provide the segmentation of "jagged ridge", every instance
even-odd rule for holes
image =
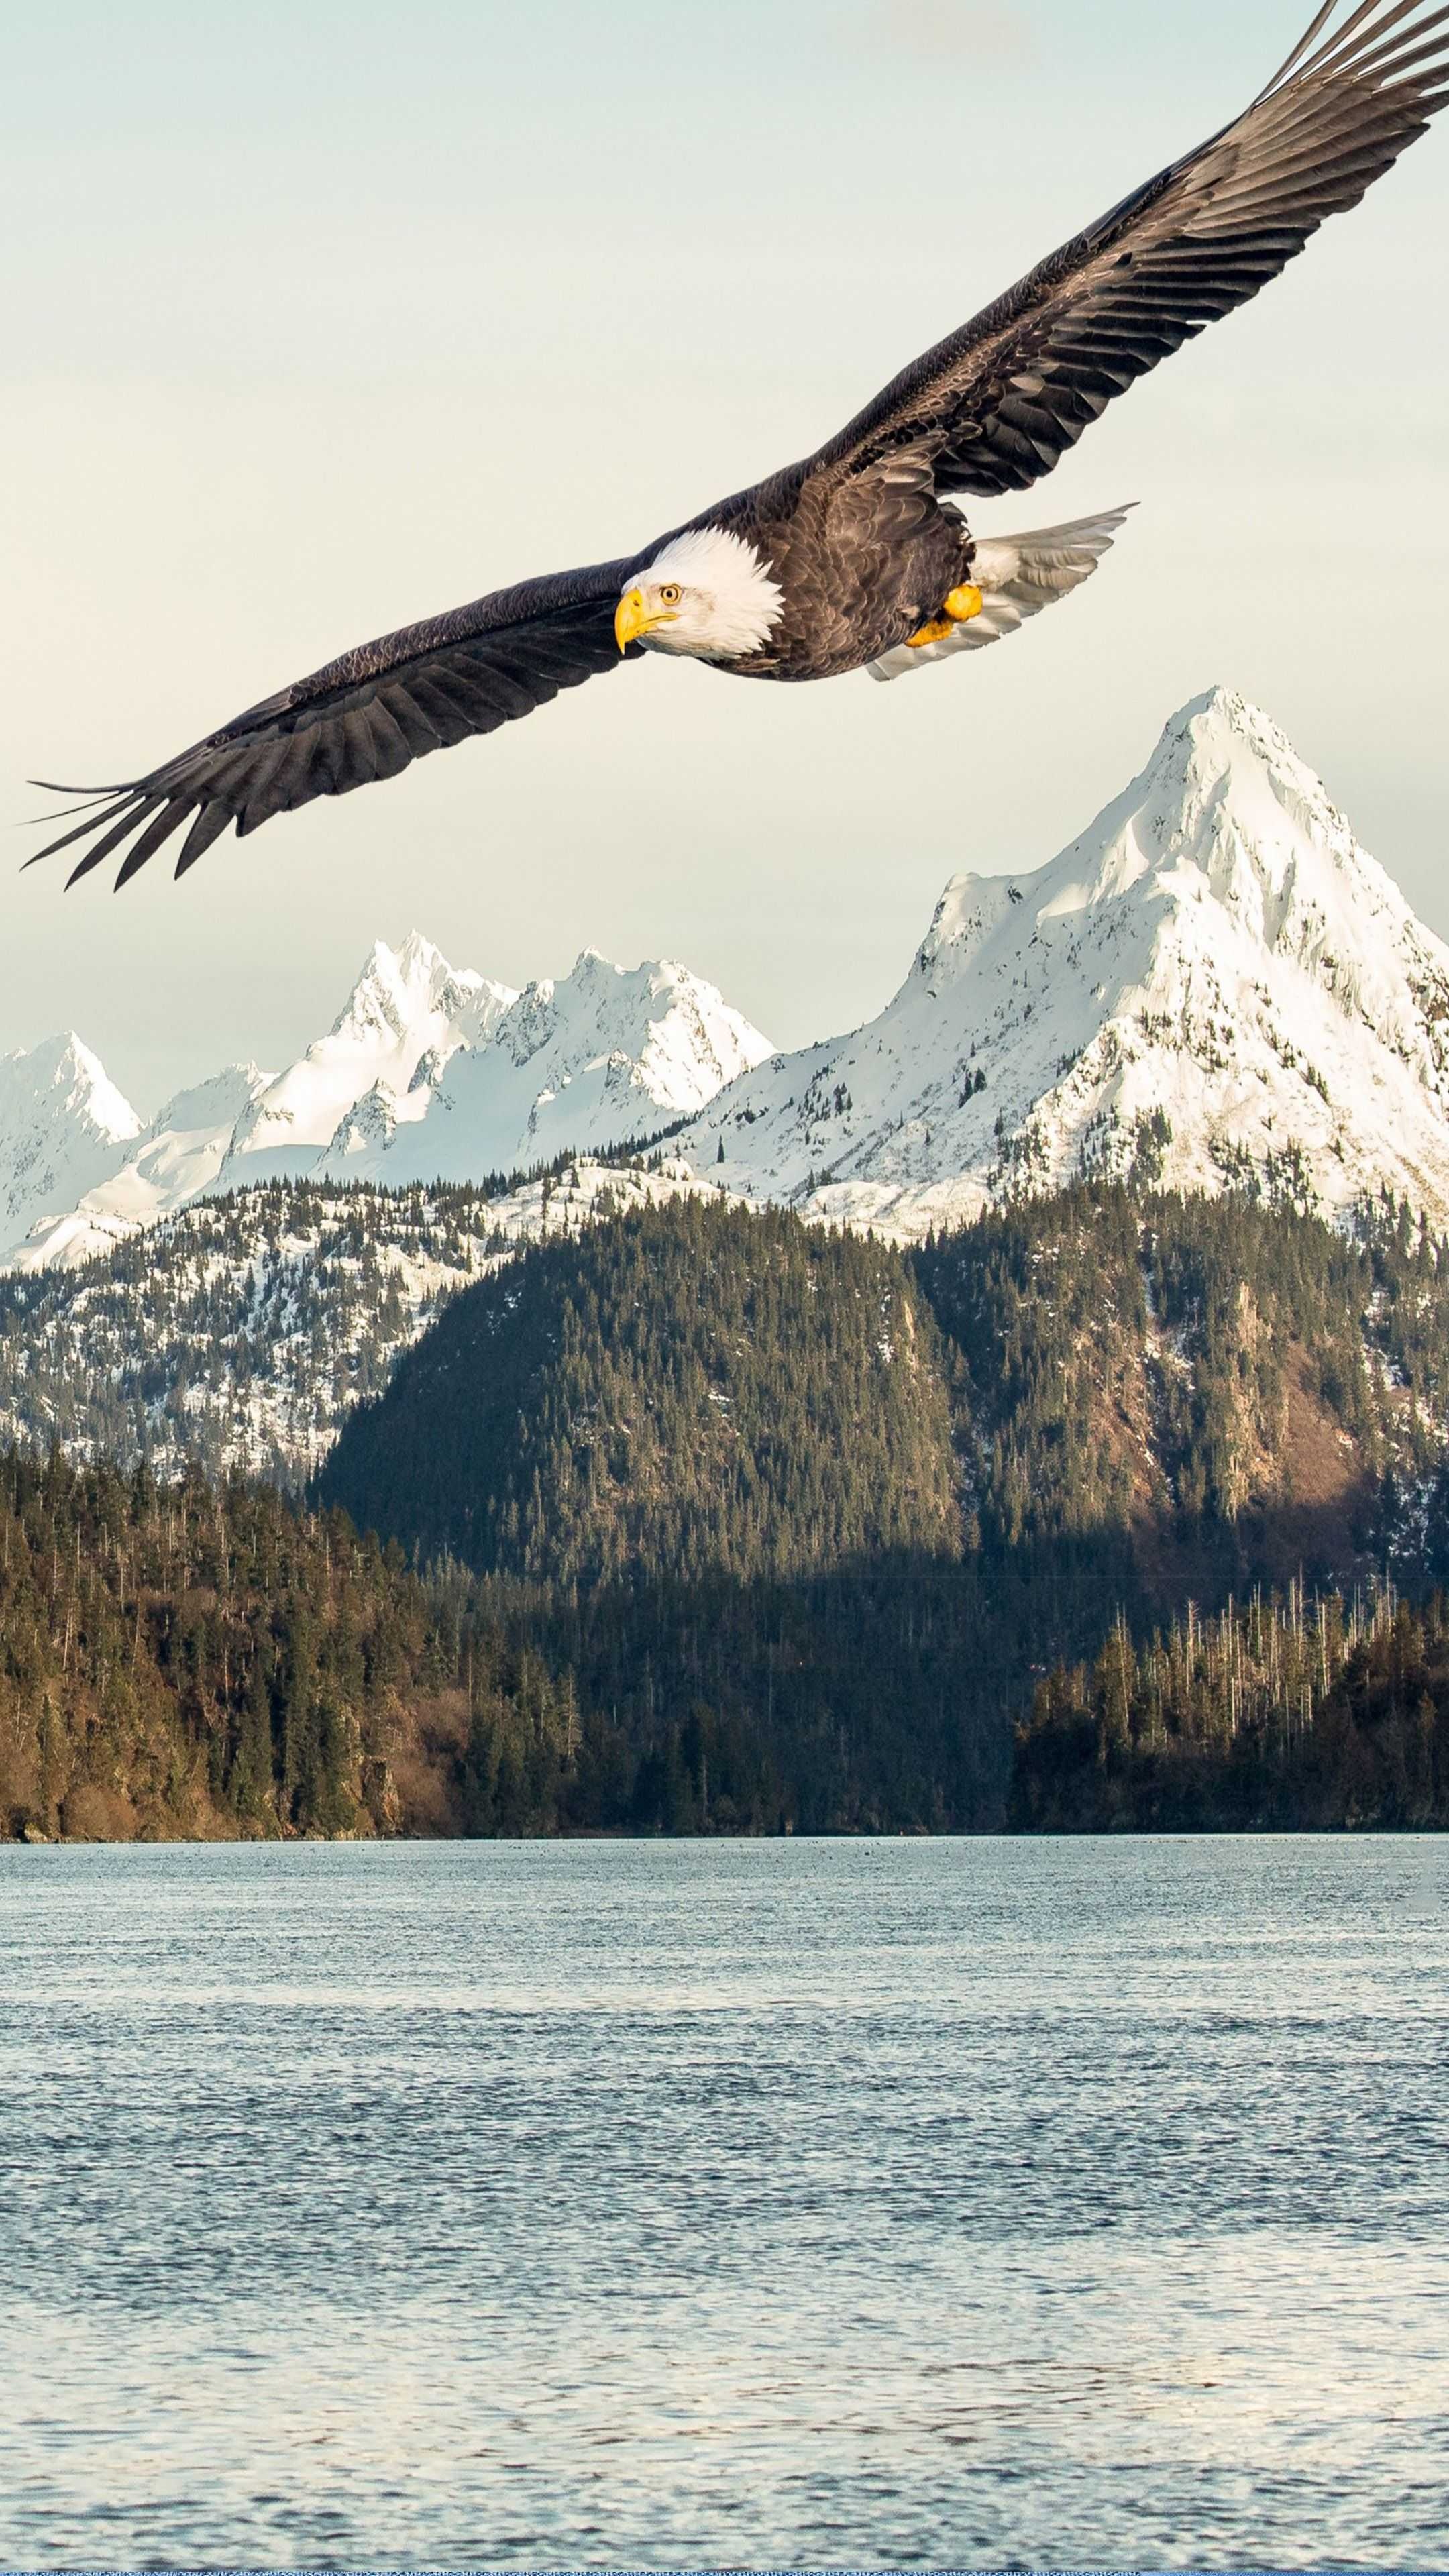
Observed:
[[[1424,927],[1273,722],[1232,691],[1213,689],[1170,720],[1145,771],[1059,857],[1034,874],[953,878],[902,987],[878,1018],[850,1036],[778,1059],[716,1100],[679,1140],[679,1150],[735,1191],[851,1222],[885,1223],[906,1236],[967,1216],[1014,1190],[1133,1170],[1173,1186],[1214,1190],[1239,1182],[1335,1214],[1388,1187],[1439,1223],[1449,1220],[1449,949]]]
[[[7,1206],[12,1263],[76,1259],[210,1187],[301,1173],[386,1183],[463,1182],[633,1140],[686,1117],[678,1148],[703,1181],[750,1199],[915,1238],[1022,1190],[1129,1172],[1188,1189],[1239,1187],[1340,1218],[1387,1189],[1438,1224],[1449,1223],[1449,950],[1423,925],[1273,722],[1231,690],[1214,689],[1170,720],[1146,768],[1060,856],[1033,874],[954,877],[901,988],[876,1019],[849,1035],[781,1056],[709,986],[667,961],[625,973],[586,949],[567,978],[512,991],[456,970],[416,935],[398,953],[377,945],[335,1029],[276,1079],[233,1068],[206,1103],[174,1103],[144,1132],[91,1057],[54,1076],[44,1049],[0,1067],[0,1210]]]
[[[450,965],[435,946],[414,932],[397,951],[376,942],[335,1025],[279,1076],[236,1065],[175,1098],[145,1127],[79,1040],[57,1041],[0,1063],[0,1266],[34,1270],[91,1257],[206,1192],[316,1176],[402,1185],[527,1170],[567,1152],[627,1145],[699,1110],[720,1086],[769,1055],[768,1041],[711,986],[670,960],[625,971],[585,949],[568,977],[514,989]]]

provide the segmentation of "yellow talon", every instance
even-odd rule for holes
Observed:
[[[981,614],[984,604],[982,591],[974,583],[955,587],[946,598],[941,615],[925,623],[906,639],[907,647],[918,648],[949,639],[956,623],[968,622]]]
[[[927,622],[904,640],[909,648],[918,648],[946,639],[952,634],[952,621],[948,616]]]

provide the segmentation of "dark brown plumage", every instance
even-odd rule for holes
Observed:
[[[1328,0],[1287,62],[1245,114],[1134,192],[964,327],[913,363],[815,455],[701,514],[689,528],[722,528],[754,545],[784,597],[774,631],[758,651],[709,655],[728,670],[769,678],[815,678],[861,668],[902,646],[973,564],[972,540],[950,496],[1006,494],[1037,482],[1120,392],[1208,324],[1246,301],[1298,254],[1325,217],[1354,205],[1449,98],[1449,8],[1412,0],[1366,0],[1341,16],[1342,0]],[[129,842],[116,882],[121,885],[185,824],[176,871],[180,876],[233,819],[243,836],[279,812],[395,774],[426,752],[493,730],[620,661],[613,620],[620,594],[670,539],[658,538],[636,556],[519,585],[357,649],[250,710],[142,779],[94,795],[83,819],[35,856],[87,841],[71,882]]]

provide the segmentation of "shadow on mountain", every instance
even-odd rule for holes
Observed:
[[[455,1300],[400,1364],[381,1399],[352,1413],[316,1493],[436,1572],[462,1623],[479,1616],[552,1674],[551,1715],[527,1732],[517,1695],[470,1722],[449,1760],[454,1831],[976,1831],[1029,1820],[1012,1788],[1013,1738],[1043,1691],[1080,1747],[1104,1724],[1103,1652],[1146,1656],[1118,1751],[1162,1750],[1160,1654],[1171,1658],[1182,1728],[1209,1765],[1242,1761],[1252,1726],[1280,1723],[1306,1597],[1342,1593],[1347,1657],[1359,1649],[1357,1594],[1380,1616],[1383,1566],[1421,1585],[1440,1572],[1443,1481],[1432,1420],[1449,1377],[1449,1280],[1442,1251],[1392,1210],[1357,1244],[1291,1210],[1094,1186],[993,1213],[914,1252],[701,1201],[640,1213],[538,1247]],[[1230,1612],[1254,1623],[1220,1667],[1195,1666],[1204,1623]],[[1325,1701],[1335,1680],[1327,1649],[1290,1687]],[[1251,1718],[1238,1727],[1239,1670],[1263,1647]],[[1102,1814],[1095,1773],[1076,1788],[1082,1813]],[[1068,1819],[1067,1761],[1050,1812]]]
[[[706,1576],[692,1582],[642,1577],[581,1589],[450,1575],[470,1613],[532,1652],[566,1690],[566,1702],[524,1743],[513,1707],[478,1724],[454,1747],[448,1828],[474,1834],[569,1831],[697,1833],[980,1832],[1045,1821],[1013,1789],[1014,1741],[1042,1692],[1090,1697],[1092,1677],[1116,1634],[1160,1645],[1187,1616],[1199,1642],[1206,1622],[1228,1611],[1270,1623],[1303,1616],[1302,1605],[1341,1585],[1344,1619],[1370,1616],[1373,1582],[1338,1513],[1291,1506],[1224,1528],[1155,1533],[1154,1581],[1145,1580],[1139,1533],[1124,1529],[954,1558],[910,1550],[873,1551],[838,1567],[781,1580]],[[1263,1798],[1245,1773],[1229,1803],[1239,1821],[1262,1810]],[[1064,1794],[1067,1761],[1049,1802],[1056,1830],[1072,1824]],[[1105,1818],[1094,1777],[1081,1810]]]

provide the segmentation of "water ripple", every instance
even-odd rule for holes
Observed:
[[[0,1854],[0,2297],[11,2364],[0,2432],[0,2562],[41,2567],[130,2564],[1426,2564],[1447,2555],[1449,1855],[1436,1841],[1236,1840],[11,1850]]]

